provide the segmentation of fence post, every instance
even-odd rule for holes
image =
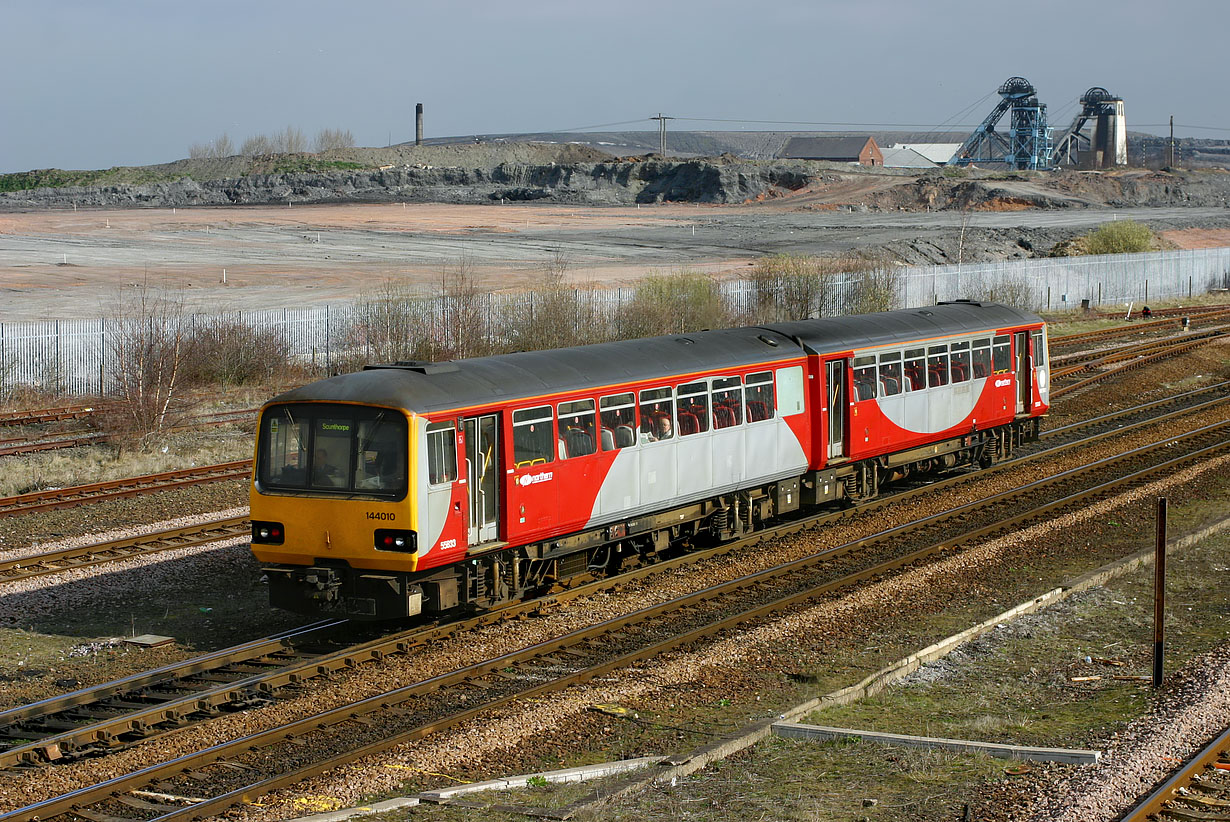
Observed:
[[[99,384],[98,397],[103,397],[105,393],[105,364],[106,342],[106,323],[105,316],[100,319],[99,350]]]
[[[325,362],[325,366],[326,376],[332,376],[331,361],[331,333],[330,310],[330,305],[326,303],[325,310],[325,351],[326,355]]]

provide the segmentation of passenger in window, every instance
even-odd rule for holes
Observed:
[[[398,488],[403,484],[405,479],[404,462],[398,449],[394,448],[379,454],[376,460],[377,473],[361,481],[359,487],[367,489],[391,489]],[[441,480],[436,478],[436,482]]]
[[[647,441],[659,441],[670,439],[673,435],[672,423],[670,415],[662,414],[652,417],[651,422],[651,429],[645,433]]]

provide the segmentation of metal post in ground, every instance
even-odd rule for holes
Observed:
[[[1152,684],[1154,688],[1160,687],[1163,679],[1165,572],[1167,517],[1167,497],[1159,497],[1157,504],[1156,546],[1154,587],[1154,651]]]

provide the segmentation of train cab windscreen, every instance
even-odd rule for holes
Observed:
[[[408,443],[406,419],[402,414],[386,409],[324,404],[299,404],[270,407],[261,418],[256,482],[261,490],[300,491],[318,495],[369,495],[398,500],[406,495]]]

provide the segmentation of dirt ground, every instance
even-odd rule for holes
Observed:
[[[1044,210],[980,214],[832,211],[788,200],[737,205],[670,204],[617,207],[591,207],[533,203],[478,205],[420,204],[376,204],[64,210],[0,213],[0,322],[99,317],[118,302],[123,289],[144,284],[180,291],[189,309],[202,312],[337,303],[377,289],[391,278],[427,294],[437,290],[442,277],[463,268],[484,290],[518,290],[538,280],[546,267],[562,267],[573,282],[611,287],[626,286],[647,275],[687,269],[721,277],[732,277],[764,255],[780,253],[827,255],[883,250],[909,263],[942,262],[960,246],[967,261],[1021,256],[1020,236],[1037,250],[1114,218],[1146,221],[1181,247],[1230,244],[1230,216],[1222,209],[1187,208]]]

